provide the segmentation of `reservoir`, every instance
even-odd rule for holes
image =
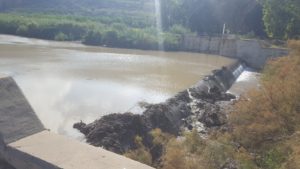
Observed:
[[[150,103],[157,103],[165,100],[180,91],[191,86],[208,74],[213,70],[232,63],[234,60],[220,56],[196,53],[178,52],[165,52],[110,48],[85,46],[74,42],[59,42],[33,39],[6,35],[0,35],[0,74],[10,75],[15,79],[45,127],[56,133],[77,138],[81,137],[79,133],[72,127],[73,123],[81,120],[88,123],[107,114],[128,111],[135,113],[141,113],[136,108],[138,102],[142,101]]]

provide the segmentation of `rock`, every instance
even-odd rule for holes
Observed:
[[[104,116],[101,119],[97,120],[90,124],[86,125],[82,122],[74,124],[74,128],[75,127],[84,134],[85,134],[87,142],[95,146],[101,146],[108,150],[118,153],[123,153],[130,149],[135,148],[134,139],[137,135],[143,137],[146,145],[147,143],[147,139],[144,139],[149,137],[147,133],[149,132],[150,128],[147,123],[143,118],[143,116],[129,113],[125,113],[123,114],[112,114]]]
[[[144,101],[140,101],[142,102],[138,102],[138,106],[141,108],[143,108],[147,109],[153,105]]]
[[[205,110],[203,114],[198,120],[204,124],[206,128],[207,127],[213,127],[220,126],[226,123],[226,115],[222,112],[220,110],[220,106],[219,106],[216,104],[206,104],[204,110]]]
[[[86,124],[81,121],[82,122],[76,123],[73,125],[73,128],[77,129],[82,133],[85,135],[86,135],[90,132],[89,131],[88,129],[90,129],[86,127]]]
[[[82,122],[76,123],[73,127],[77,129],[85,135],[87,142],[95,146],[101,146],[111,151],[118,153],[122,153],[135,148],[134,139],[137,135],[142,137],[145,145],[149,147],[151,146],[152,139],[148,132],[155,128],[159,128],[163,131],[175,135],[179,135],[183,129],[190,130],[195,129],[200,133],[207,133],[208,128],[220,127],[226,123],[226,111],[222,108],[228,105],[232,99],[235,99],[235,96],[224,92],[231,86],[234,80],[235,80],[230,69],[222,68],[221,70],[215,71],[213,75],[207,77],[203,80],[199,82],[194,86],[177,94],[171,98],[162,103],[157,104],[139,103],[145,110],[141,115],[131,114],[132,113],[116,114],[111,114],[103,117],[87,125]]]

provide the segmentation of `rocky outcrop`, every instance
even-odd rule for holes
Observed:
[[[151,144],[151,136],[148,135],[149,131],[156,128],[160,128],[164,132],[170,133],[178,136],[182,130],[190,130],[195,129],[201,133],[206,133],[208,128],[219,127],[226,123],[226,113],[223,108],[224,106],[228,105],[235,96],[225,93],[237,77],[232,73],[241,65],[237,64],[229,67],[223,67],[222,69],[214,71],[212,75],[208,76],[194,86],[179,93],[162,103],[156,104],[143,104],[146,109],[141,115],[128,113],[118,114],[111,114],[103,117],[87,125],[82,122],[74,124],[74,127],[80,131],[85,135],[87,142],[95,146],[102,146],[107,149],[118,153],[122,153],[135,147],[134,138],[137,134],[142,137],[145,145]]]
[[[148,132],[151,128],[143,116],[129,113],[122,114],[112,114],[105,116],[98,120],[92,123],[87,125],[82,122],[74,124],[74,128],[78,129],[86,136],[87,142],[95,146],[103,147],[108,150],[118,153],[123,153],[128,150],[135,148],[134,139],[136,135],[141,136],[144,140],[145,144],[147,144],[148,136]]]

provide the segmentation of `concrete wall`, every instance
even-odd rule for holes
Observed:
[[[262,69],[268,59],[281,56],[288,54],[288,49],[272,48],[265,48],[261,45],[262,41],[258,40],[245,40],[239,39],[235,37],[215,37],[201,36],[203,37],[195,36],[185,36],[183,42],[182,46],[182,50],[192,51],[197,52],[213,54],[230,57],[242,60],[249,66],[256,69]]]
[[[2,76],[0,78],[0,159],[3,159],[14,166],[16,168],[36,169],[39,168],[37,164],[41,164],[42,168],[48,168],[45,166],[54,166],[37,158],[17,150],[7,145],[20,139],[27,137],[45,130],[41,122],[18,86],[12,77]]]
[[[7,146],[3,152],[2,156],[5,160],[6,161],[17,169],[59,169],[59,167],[40,159],[36,157],[18,150],[10,146]],[[42,149],[41,151],[43,151]]]
[[[0,79],[0,133],[1,137],[6,144],[13,142],[20,139],[36,133],[40,132],[44,130],[44,128],[42,124],[20,89],[14,80],[10,77],[1,76]]]

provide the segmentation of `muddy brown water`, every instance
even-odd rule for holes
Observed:
[[[128,110],[139,114],[139,110],[136,105],[140,101],[145,101],[151,103],[156,103],[161,102],[182,90],[194,84],[208,74],[213,70],[232,63],[232,59],[219,56],[195,53],[179,52],[163,52],[95,47],[86,46],[76,43],[47,41],[6,35],[0,35],[0,73],[12,76],[17,82],[44,125],[51,130],[57,133],[75,137],[80,137],[79,133],[72,128],[73,123],[81,120],[85,122],[90,122],[106,114],[126,111]]]

